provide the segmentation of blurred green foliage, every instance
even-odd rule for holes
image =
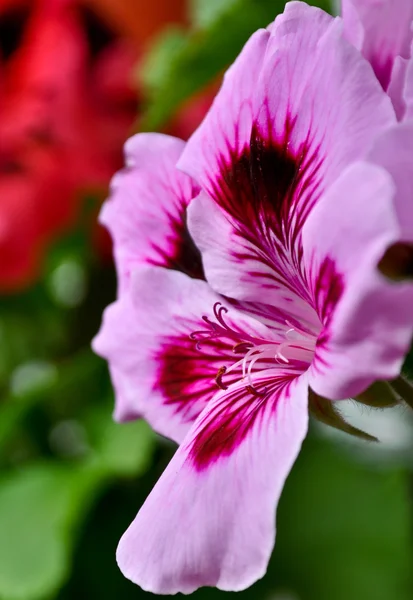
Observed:
[[[115,546],[173,453],[172,445],[156,437],[143,422],[118,425],[111,420],[113,398],[106,365],[89,350],[90,340],[98,328],[103,308],[116,297],[113,266],[103,266],[97,259],[90,240],[89,216],[85,213],[73,233],[56,244],[48,258],[42,278],[34,288],[25,293],[0,299],[0,600],[52,600],[134,598],[150,596],[124,579],[115,565]],[[402,460],[380,467],[361,461],[363,452],[352,453],[333,441],[315,434],[311,434],[287,483],[278,512],[278,540],[268,575],[250,589],[237,595],[249,600],[410,600],[413,596],[412,571],[411,473]],[[267,25],[284,6],[282,0],[193,0],[193,29],[188,33],[176,30],[166,32],[151,51],[143,71],[150,96],[142,127],[156,130],[171,117],[183,101],[220,75],[255,29]],[[197,591],[194,598],[224,598],[224,593],[210,589]]]
[[[195,4],[197,21],[191,33],[186,35],[178,30],[165,33],[153,49],[143,70],[143,78],[150,92],[150,102],[141,124],[142,130],[156,130],[166,122],[177,109],[183,101],[212,81],[234,60],[251,34],[260,27],[266,27],[284,7],[285,0],[225,0],[221,2],[217,0],[197,0]],[[331,4],[328,0],[311,3],[328,10]]]

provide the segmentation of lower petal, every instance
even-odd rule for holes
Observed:
[[[308,428],[308,389],[305,375],[293,380],[281,375],[278,382],[273,380],[271,392],[266,391],[263,396],[252,395],[241,385],[232,387],[226,392],[220,392],[200,416],[119,544],[117,555],[118,563],[124,575],[146,590],[157,594],[190,593],[202,586],[215,586],[220,589],[238,591],[248,587],[265,574],[274,543],[275,529],[275,510],[285,481],[300,449]]]
[[[227,355],[231,356],[231,346],[210,350],[211,344],[206,343],[207,354],[197,351],[196,342],[190,339],[190,333],[203,328],[202,314],[213,307],[219,297],[209,291],[206,283],[192,279],[178,272],[157,267],[147,267],[133,271],[130,289],[105,310],[101,329],[93,341],[94,351],[108,361],[115,394],[115,417],[119,422],[141,417],[146,419],[157,432],[179,442],[183,439],[191,425],[217,390],[215,379],[218,370],[225,362]]]
[[[180,443],[195,420],[218,389],[220,371],[238,361],[241,355],[234,353],[234,346],[245,340],[242,336],[246,335],[247,339],[268,340],[277,337],[265,325],[232,307],[221,297],[214,293],[204,281],[193,279],[179,272],[158,267],[141,267],[132,272],[130,290],[105,310],[102,328],[93,341],[94,350],[108,360],[116,395],[115,417],[122,421],[142,416],[160,433]],[[211,321],[215,319],[214,306],[220,304],[225,314],[228,330],[222,329],[220,335],[215,336],[204,316]],[[241,370],[237,369],[225,376],[225,386],[240,378]],[[199,337],[193,338],[195,332]]]

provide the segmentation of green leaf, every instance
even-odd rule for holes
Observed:
[[[96,395],[96,388],[102,379],[102,374],[106,372],[104,362],[88,349],[83,349],[66,360],[60,363],[49,363],[45,361],[34,361],[21,364],[13,373],[10,382],[10,395],[0,403],[0,455],[8,441],[19,432],[18,427],[34,405],[43,404],[50,401],[52,407],[63,412],[66,404],[74,405],[73,398],[90,395],[90,386]]]
[[[156,437],[145,423],[137,422],[121,425],[112,422],[110,406],[90,408],[84,422],[88,438],[89,450],[79,462],[33,464],[0,480],[0,599],[5,600],[43,600],[53,595],[67,578],[70,572],[72,551],[78,529],[96,496],[117,477],[131,477],[143,474],[150,465]]]
[[[409,352],[406,357],[405,360],[402,371],[411,382],[413,379],[413,346],[412,346],[409,351]]]
[[[232,0],[221,3],[220,8],[209,6],[207,2],[199,3],[198,9],[205,15],[199,19],[203,28],[196,29],[185,39],[180,38],[179,43],[174,45],[174,51],[170,55],[171,41],[170,34],[163,38],[149,57],[147,65],[143,67],[143,80],[150,82],[150,102],[147,110],[143,117],[140,128],[144,130],[155,130],[161,127],[176,111],[183,102],[216,78],[222,71],[232,63],[251,34],[260,27],[266,27],[284,8],[285,0]],[[330,4],[327,0],[321,0],[318,4],[326,9]],[[153,64],[157,65],[154,72]],[[163,60],[165,64],[159,64]]]
[[[408,475],[399,470],[373,470],[367,466],[359,464],[325,440],[308,439],[286,485],[278,512],[278,538],[273,562],[275,569],[285,569],[282,576],[289,588],[295,590],[303,600],[346,600],[350,599],[409,600],[412,596],[412,575],[413,553],[410,540],[411,524],[408,497]]]
[[[148,425],[143,421],[138,421],[121,424],[114,422],[108,415],[107,411],[94,410],[86,420],[87,429],[93,445],[93,459],[100,467],[102,471],[110,475],[125,476],[136,476],[145,472],[150,464],[155,444],[155,435]]]
[[[43,600],[58,588],[67,575],[70,565],[69,561],[75,524],[79,522],[98,487],[91,474],[83,469],[70,469],[55,465],[46,464],[33,466],[2,479],[0,485],[0,597],[5,600]]]
[[[180,52],[187,46],[187,35],[185,30],[176,27],[168,29],[158,37],[156,42],[146,56],[144,68],[140,74],[140,79],[146,88],[149,94],[155,94],[161,83],[167,78],[170,67],[170,63],[176,56],[179,61]]]
[[[169,119],[182,102],[207,84],[221,71],[233,61],[250,35],[259,27],[266,26],[283,7],[285,3],[281,0],[235,0],[220,11],[216,19],[205,28],[200,30],[196,30],[188,36],[185,43],[181,42],[181,49],[170,57],[157,83],[156,90],[152,88],[152,100],[142,122],[141,128],[145,130],[157,129]],[[144,72],[152,67],[149,61],[149,67]]]
[[[208,27],[218,19],[222,13],[230,9],[237,0],[191,0],[190,5],[191,21],[195,27],[204,28]]]

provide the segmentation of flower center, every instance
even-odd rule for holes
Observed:
[[[313,358],[317,340],[317,336],[303,330],[285,320],[285,334],[278,340],[261,340],[229,325],[226,321],[224,316],[229,310],[217,302],[214,306],[215,322],[205,315],[201,318],[208,325],[208,329],[195,331],[190,336],[192,340],[196,341],[197,350],[202,350],[202,342],[222,338],[230,339],[236,342],[232,348],[234,354],[243,354],[241,358],[229,366],[220,367],[215,378],[215,382],[220,389],[226,390],[228,387],[223,378],[231,373],[239,372],[240,380],[245,382],[246,388],[256,396],[266,392],[258,392],[254,384],[254,375],[268,369],[282,365],[291,374],[300,375],[307,369]]]

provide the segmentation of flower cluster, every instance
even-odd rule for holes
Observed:
[[[413,230],[411,202],[413,187],[413,61],[409,62],[413,12],[410,0],[372,2],[344,0],[342,19],[300,2],[291,2],[268,28],[255,32],[229,70],[207,116],[187,143],[161,134],[139,134],[126,144],[126,168],[115,177],[100,219],[112,233],[118,277],[118,300],[106,310],[101,330],[94,342],[95,351],[107,358],[116,394],[115,417],[120,421],[144,417],[155,430],[181,444],[174,457],[119,544],[117,561],[126,577],[154,593],[189,593],[204,584],[226,590],[242,590],[264,575],[275,539],[275,507],[307,431],[309,412],[333,426],[363,436],[341,418],[337,401],[351,397],[373,406],[389,406],[411,397],[410,386],[399,375],[413,335]]]
[[[39,258],[48,242],[75,219],[80,199],[79,190],[93,189],[105,186],[114,170],[120,166],[120,147],[133,121],[136,109],[136,94],[128,82],[130,71],[137,58],[137,46],[124,39],[83,2],[76,0],[42,0],[9,2],[0,2],[0,65],[1,79],[0,150],[0,289],[14,290],[27,284],[37,273]]]

